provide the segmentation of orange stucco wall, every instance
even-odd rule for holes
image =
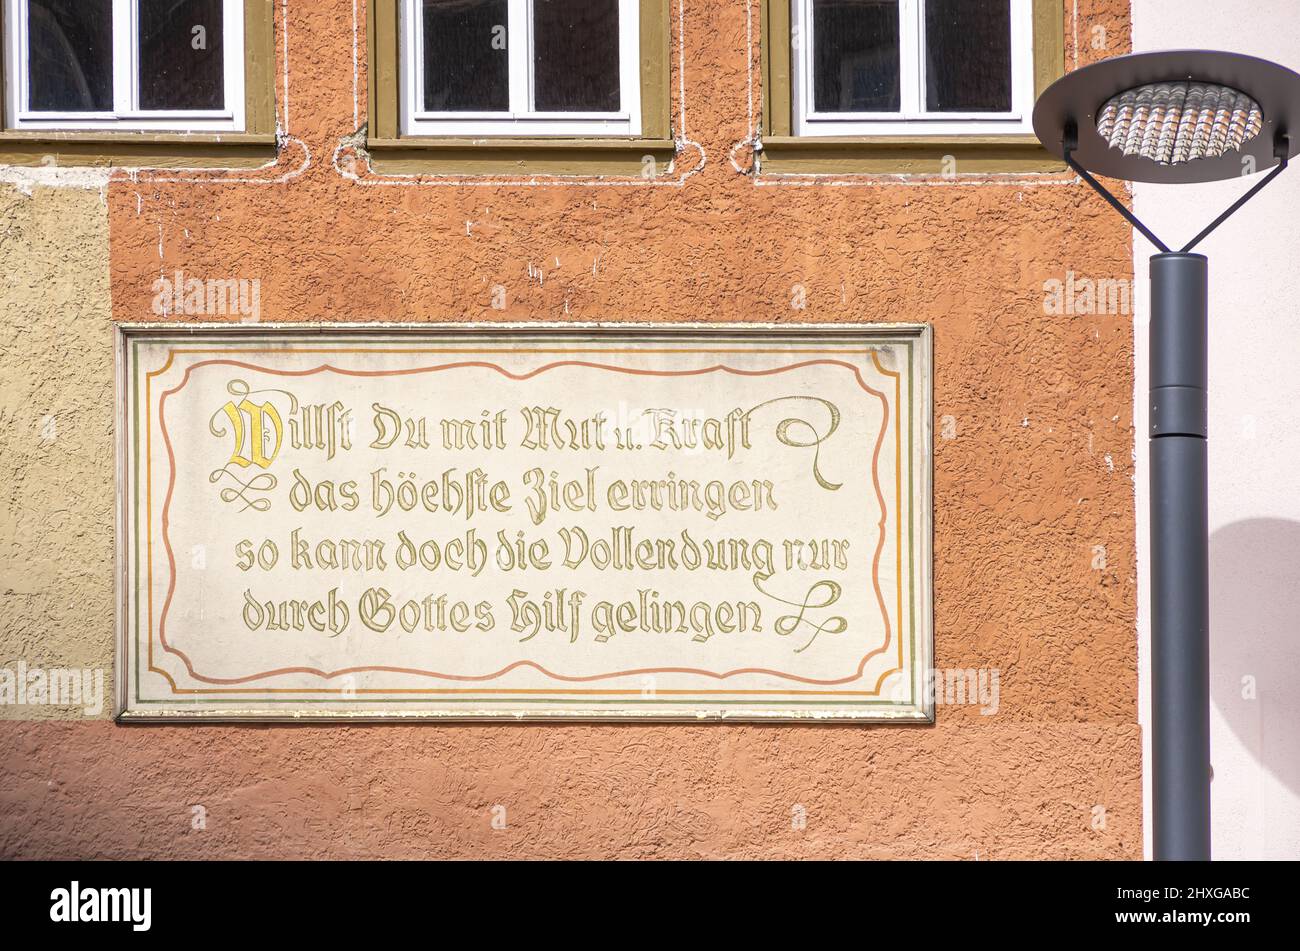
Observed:
[[[59,207],[33,212],[58,183],[7,195],[6,223],[29,221],[19,246],[75,272],[80,255],[111,292],[111,320],[151,320],[152,283],[161,275],[259,279],[263,321],[653,320],[658,321],[927,321],[935,326],[935,647],[937,667],[1000,670],[1000,710],[940,705],[933,727],[593,725],[123,727],[106,720],[5,718],[0,725],[0,857],[626,856],[1140,857],[1142,851],[1133,538],[1131,321],[1124,315],[1044,315],[1044,282],[1075,274],[1131,279],[1130,232],[1084,186],[1065,177],[783,183],[753,175],[749,139],[758,117],[758,5],[731,0],[672,0],[673,131],[682,146],[671,174],[655,183],[387,179],[368,174],[351,141],[366,113],[365,1],[293,0],[277,7],[277,105],[284,143],[277,167],[251,172],[116,171],[69,221],[104,214],[105,231],[64,240]],[[112,664],[112,479],[109,339],[104,300],[80,298],[58,309],[78,330],[27,337],[35,352],[7,354],[6,372],[34,372],[35,403],[51,404],[82,441],[39,450],[12,439],[2,662]],[[1129,5],[1121,0],[1083,0],[1066,3],[1066,66],[1127,49]],[[66,541],[85,563],[33,583],[22,562],[38,548]],[[43,315],[40,283],[5,304],[10,326]],[[5,389],[8,418],[37,426],[32,392]],[[63,503],[49,496],[50,479],[101,486]],[[506,288],[506,309],[492,308],[494,284]],[[78,584],[93,594],[88,610],[76,607]],[[800,285],[807,309],[792,308]]]

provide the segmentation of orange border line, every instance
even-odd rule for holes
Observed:
[[[878,475],[879,454],[888,428],[888,402],[884,394],[866,385],[857,366],[842,361],[821,359],[765,370],[744,370],[720,365],[692,370],[662,371],[613,366],[576,360],[551,363],[519,375],[487,361],[466,361],[429,367],[371,371],[349,370],[325,364],[305,371],[274,369],[232,360],[203,360],[188,367],[180,384],[159,396],[159,422],[171,469],[162,518],[162,531],[170,569],[169,585],[158,627],[159,641],[164,650],[180,657],[192,678],[209,684],[237,684],[284,674],[305,673],[327,678],[362,672],[389,672],[467,682],[493,680],[519,667],[532,667],[554,680],[577,683],[620,677],[662,673],[680,673],[723,679],[744,674],[763,674],[810,684],[836,685],[859,679],[870,659],[887,650],[893,633],[879,583],[879,566],[888,514]],[[470,367],[491,369],[519,382],[549,370],[570,365],[636,375],[663,376],[694,376],[721,371],[742,376],[766,376],[816,365],[838,366],[851,370],[860,388],[881,400],[885,419],[873,453],[872,478],[882,512],[880,527],[882,533],[873,562],[873,584],[881,609],[886,635],[884,644],[863,657],[854,675],[832,680],[819,680],[761,668],[742,668],[722,673],[693,668],[646,668],[580,677],[559,675],[531,661],[518,661],[489,675],[467,676],[388,666],[354,667],[329,672],[303,667],[283,668],[239,678],[213,678],[198,674],[185,653],[166,643],[165,626],[176,583],[176,566],[167,531],[176,475],[175,459],[165,421],[165,401],[186,386],[194,369],[217,365],[226,365],[283,376],[306,376],[324,372],[366,377],[406,375]],[[152,528],[152,378],[170,368],[177,353],[284,353],[284,350],[197,350],[171,349],[164,366],[146,375],[146,441],[148,526],[148,587],[150,631],[153,627]],[[873,691],[823,691],[709,690],[655,691],[659,694],[814,695],[877,696],[886,678],[904,667],[902,636],[898,638],[899,668],[882,673]],[[881,367],[876,349],[859,352],[870,355],[879,373],[896,378],[896,497],[901,505],[901,374]],[[431,688],[338,691],[326,689],[262,688],[262,692],[353,693],[478,693],[477,689]],[[180,689],[166,670],[155,666],[150,635],[148,656],[149,670],[164,675],[174,694],[247,693],[242,689]],[[493,693],[639,694],[643,691],[500,688]],[[896,513],[898,573],[899,624],[902,620],[901,513]],[[372,349],[340,349],[321,352],[359,354],[386,352]],[[724,352],[789,354],[789,350],[720,351]],[[655,351],[637,350],[578,351],[641,354]],[[717,350],[679,351],[662,352],[713,353]],[[398,350],[390,352],[407,353],[427,351]]]

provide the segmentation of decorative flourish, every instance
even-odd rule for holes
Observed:
[[[259,395],[265,393],[276,393],[286,396],[290,402],[289,415],[297,414],[299,406],[294,394],[286,390],[277,388],[251,389],[246,380],[232,379],[227,384],[226,388],[228,393],[238,401],[242,402],[251,395]],[[224,406],[213,413],[209,422],[209,431],[213,436],[221,437],[226,435],[226,429],[220,424],[220,420],[228,415]]]
[[[820,434],[815,426],[807,420],[797,417],[789,417],[781,421],[776,430],[776,438],[784,445],[794,448],[814,448],[813,475],[816,481],[824,490],[835,491],[842,488],[843,483],[830,483],[822,476],[819,466],[820,445],[831,437],[839,426],[841,415],[836,405],[827,400],[809,396],[786,396],[766,401],[752,408],[746,414],[746,418],[750,417],[759,410],[778,403],[789,401],[805,401],[820,404],[828,411],[830,419],[829,427],[824,434]],[[806,440],[800,440],[791,435],[791,430],[800,426],[813,438]]]
[[[794,653],[801,653],[813,644],[821,633],[841,634],[848,630],[848,620],[842,616],[832,616],[819,623],[806,616],[811,611],[823,610],[837,603],[842,592],[842,586],[835,582],[824,579],[816,582],[809,588],[802,601],[791,601],[773,594],[762,587],[760,579],[766,580],[771,576],[755,575],[752,580],[755,586],[762,594],[779,602],[799,609],[797,614],[782,616],[775,621],[775,630],[779,636],[788,637],[797,631],[802,624],[813,628],[813,635],[803,646],[796,649]]]
[[[220,497],[224,503],[242,502],[243,506],[238,511],[243,512],[250,508],[263,513],[271,508],[269,499],[262,497],[250,497],[248,493],[269,493],[277,486],[277,478],[269,472],[260,473],[245,481],[231,471],[228,463],[225,467],[212,471],[209,476],[210,483],[216,484],[223,476],[235,481],[240,488],[225,487],[220,490]]]

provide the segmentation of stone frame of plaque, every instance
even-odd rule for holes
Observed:
[[[566,323],[239,324],[116,324],[116,604],[115,715],[120,722],[546,720],[933,723],[932,329],[923,323],[736,324]]]

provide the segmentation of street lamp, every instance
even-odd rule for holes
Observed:
[[[1047,88],[1036,104],[1032,121],[1038,138],[1160,250],[1150,260],[1152,311],[1149,333],[1152,597],[1152,714],[1154,855],[1157,860],[1205,860],[1210,858],[1209,672],[1207,429],[1207,259],[1191,250],[1286,168],[1300,146],[1300,75],[1269,61],[1233,53],[1192,50],[1133,54],[1108,59],[1074,71]],[[1182,184],[1242,177],[1269,168],[1273,170],[1179,251],[1174,252],[1096,179],[1094,174],[1127,181]]]

